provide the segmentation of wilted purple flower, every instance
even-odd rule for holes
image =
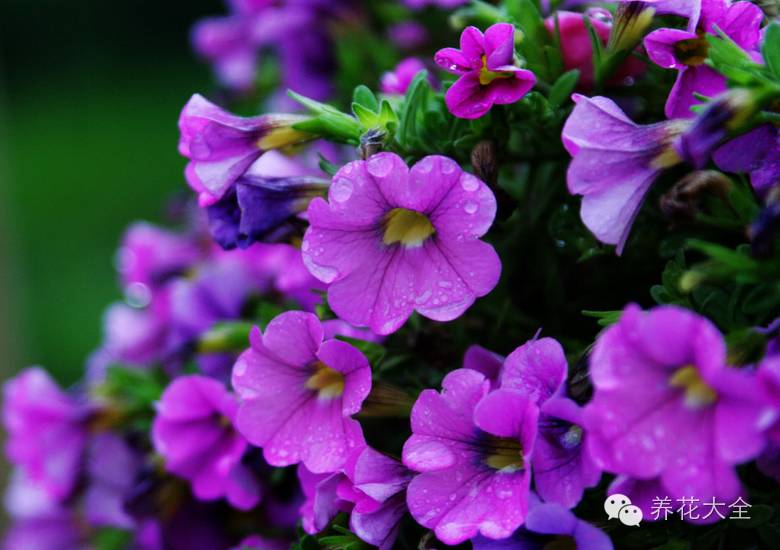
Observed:
[[[669,121],[645,126],[636,124],[627,117],[614,102],[604,97],[588,98],[575,93],[572,98],[576,104],[563,129],[562,136],[564,145],[573,158],[566,173],[570,193],[583,195],[580,214],[583,222],[601,242],[617,245],[617,254],[623,251],[632,224],[651,185],[661,171],[681,162],[672,142],[688,124],[683,121]]]
[[[475,119],[486,114],[494,104],[510,104],[518,101],[533,88],[536,78],[534,74],[515,65],[514,56],[514,27],[508,23],[497,23],[488,28],[484,35],[476,27],[467,27],[462,33],[460,39],[460,49],[446,48],[439,50],[435,56],[435,62],[444,69],[461,77],[446,91],[445,100],[449,111],[458,118]]]
[[[269,323],[263,335],[257,328],[250,334],[251,348],[240,356],[233,370],[232,383],[242,400],[237,419],[237,426],[250,442],[263,448],[265,460],[273,466],[285,466],[302,462],[314,473],[334,472],[342,466],[352,450],[363,445],[362,431],[358,422],[350,417],[358,412],[371,387],[371,368],[365,356],[353,346],[338,340],[323,340],[323,328],[317,317],[309,313],[293,311],[281,314]]]
[[[757,456],[764,444],[762,430],[771,419],[765,406],[755,398],[758,387],[754,374],[727,367],[723,337],[707,319],[675,306],[661,306],[645,313],[632,304],[626,308],[618,323],[605,330],[596,342],[590,360],[590,372],[595,391],[592,401],[585,407],[585,422],[590,450],[596,462],[606,470],[645,481],[657,477],[672,498],[692,495],[734,500],[740,491],[740,484],[732,466]]]
[[[611,550],[613,546],[609,536],[595,526],[578,518],[569,510],[556,504],[540,503],[531,506],[523,526],[519,529],[509,538],[501,540],[493,540],[480,536],[472,539],[473,550],[541,550],[558,547],[580,550]]]
[[[761,197],[765,196],[769,189],[780,182],[780,132],[776,126],[765,124],[731,140],[719,147],[713,154],[714,163],[722,170],[737,173],[749,173],[752,186]]]
[[[184,107],[179,119],[180,136],[179,152],[190,160],[185,171],[189,185],[198,193],[200,205],[205,207],[218,201],[236,180],[243,175],[264,152],[308,140],[311,135],[291,128],[296,123],[305,120],[304,116],[285,114],[269,114],[248,118],[232,115],[196,93]]]
[[[387,94],[397,94],[401,95],[405,94],[409,86],[414,78],[418,73],[426,68],[422,61],[414,57],[403,59],[393,71],[384,73],[381,79],[380,86],[381,92]]]
[[[157,405],[157,413],[152,428],[152,437],[156,451],[164,457],[166,470],[190,481],[194,495],[201,500],[213,500],[225,498],[236,508],[246,510],[253,508],[260,500],[260,488],[252,473],[240,463],[248,444],[234,427],[238,402],[219,381],[201,376],[193,375],[178,378],[166,389]]]
[[[651,32],[644,40],[645,49],[651,60],[664,68],[675,69],[679,71],[677,79],[669,95],[665,108],[667,118],[688,118],[693,116],[689,108],[700,101],[695,98],[695,94],[713,97],[726,90],[726,79],[713,69],[703,63],[707,57],[708,44],[706,40],[706,34],[715,34],[719,31],[723,32],[739,46],[749,51],[755,49],[760,39],[760,27],[764,17],[763,13],[759,7],[749,2],[738,2],[731,4],[726,0],[706,0],[701,2],[701,10],[697,17],[690,18],[688,30],[664,28]]]
[[[348,163],[334,177],[329,192],[329,201],[319,198],[312,201],[308,211],[310,225],[302,245],[304,263],[315,277],[328,284],[328,303],[341,318],[354,325],[368,326],[377,334],[389,334],[398,329],[414,311],[434,320],[446,321],[457,318],[479,297],[491,291],[497,283],[500,273],[500,261],[493,247],[478,239],[490,228],[496,211],[495,197],[488,187],[473,175],[463,172],[455,161],[441,156],[426,156],[410,169],[398,155],[381,152],[368,160]]]
[[[32,367],[23,371],[4,384],[3,420],[8,436],[6,442],[6,453],[9,461],[20,468],[31,482],[37,484],[53,499],[60,501],[68,497],[75,487],[80,471],[87,435],[86,430],[89,411],[73,398],[62,391],[42,368]]]
[[[447,375],[442,383],[442,391],[426,390],[421,393],[412,411],[411,420],[413,434],[404,445],[403,462],[409,468],[420,473],[409,483],[407,501],[410,512],[418,523],[433,530],[439,539],[448,544],[458,544],[479,534],[496,539],[509,537],[523,522],[527,513],[531,473],[531,460],[537,431],[538,407],[519,391],[503,389],[490,392],[490,383],[481,373],[468,369],[459,369]]]

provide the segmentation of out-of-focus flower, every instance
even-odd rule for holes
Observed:
[[[429,6],[436,6],[445,9],[451,9],[466,4],[469,0],[404,0],[404,3],[408,6],[414,9],[420,9]]]
[[[715,164],[722,170],[737,173],[749,173],[752,186],[761,197],[765,196],[770,189],[780,181],[780,132],[776,126],[765,124],[727,142],[714,151],[713,158]]]
[[[407,90],[413,79],[420,71],[425,70],[425,66],[422,61],[415,57],[411,57],[401,61],[393,71],[384,73],[381,79],[380,86],[382,93],[403,95]]]
[[[146,365],[162,359],[166,351],[168,313],[169,309],[169,300],[161,297],[145,308],[135,308],[123,303],[115,303],[109,306],[103,317],[104,340],[103,349],[113,360],[132,365]]]
[[[576,94],[572,97],[576,104],[563,129],[562,136],[564,145],[573,158],[566,173],[570,193],[583,195],[580,214],[584,224],[601,242],[617,245],[617,254],[621,253],[628,237],[631,226],[652,183],[662,170],[678,164],[681,160],[673,146],[674,141],[687,126],[687,122],[675,120],[648,125],[639,125],[630,120],[613,101],[604,97],[589,98]]]
[[[425,44],[428,40],[428,31],[423,25],[415,21],[405,21],[394,24],[387,30],[389,39],[399,48],[405,50],[413,50]]]
[[[53,499],[60,501],[65,499],[72,493],[81,470],[83,454],[87,438],[86,427],[89,411],[72,397],[62,391],[42,368],[32,367],[23,371],[3,385],[3,422],[8,435],[6,443],[6,453],[10,462],[19,467],[30,482],[37,484]]]
[[[265,537],[257,535],[253,535],[243,539],[233,550],[287,550],[291,547],[289,541]]]
[[[605,330],[596,342],[590,360],[590,372],[595,391],[592,401],[585,407],[585,422],[590,450],[597,463],[608,471],[643,480],[657,478],[672,499],[692,495],[705,498],[716,497],[721,501],[733,502],[742,491],[733,465],[755,458],[765,444],[762,431],[772,418],[766,406],[755,398],[759,387],[753,374],[726,366],[724,338],[708,320],[677,306],[660,306],[646,313],[632,305],[625,309],[618,323]]]
[[[190,160],[185,171],[188,183],[198,194],[200,205],[204,207],[216,203],[265,151],[281,148],[306,141],[311,138],[310,134],[293,129],[293,124],[306,120],[305,116],[286,114],[267,114],[249,118],[240,117],[229,113],[196,93],[184,107],[179,119],[180,136],[179,152]]]
[[[609,536],[595,526],[576,517],[572,512],[561,506],[554,504],[540,503],[531,506],[523,526],[514,533],[511,538],[502,540],[492,540],[482,536],[478,536],[472,540],[474,550],[533,550],[558,546],[580,550],[612,550],[613,546]]]
[[[195,52],[211,63],[219,81],[228,88],[240,91],[248,91],[254,86],[259,58],[258,47],[252,42],[254,18],[244,15],[234,15],[226,17],[213,17],[204,19],[196,23],[192,30],[192,42]]]
[[[759,43],[761,34],[760,27],[764,17],[763,13],[759,7],[749,2],[737,2],[732,4],[727,0],[707,0],[702,2],[698,19],[690,18],[688,30],[664,28],[651,32],[644,40],[645,48],[650,59],[661,67],[678,70],[678,76],[666,102],[665,113],[668,118],[689,118],[694,115],[689,109],[700,101],[696,99],[695,94],[713,97],[726,90],[726,79],[704,63],[708,52],[707,34],[715,34],[719,31],[723,32],[739,46],[748,51],[754,50]]]
[[[460,39],[460,49],[446,48],[439,50],[435,56],[435,62],[444,69],[461,77],[446,91],[445,100],[449,111],[457,117],[469,119],[479,118],[487,113],[494,104],[510,104],[518,101],[533,88],[537,78],[532,72],[518,67],[514,59],[514,27],[507,23],[498,23],[488,28],[484,34],[475,27],[467,27],[462,33]]]
[[[411,420],[413,434],[404,445],[403,462],[409,468],[420,473],[409,483],[407,500],[410,512],[418,523],[433,530],[439,539],[448,544],[458,544],[479,534],[495,539],[509,537],[523,522],[527,513],[531,475],[531,460],[537,431],[538,407],[519,391],[503,389],[490,392],[490,383],[481,373],[468,369],[459,369],[447,375],[442,383],[442,391],[426,390],[421,393],[412,411]]]
[[[310,224],[302,245],[304,263],[315,277],[328,284],[328,303],[342,319],[356,326],[368,326],[377,334],[389,334],[398,329],[414,311],[434,320],[445,321],[457,318],[479,297],[491,291],[497,283],[501,271],[500,261],[493,247],[479,239],[491,226],[496,210],[495,197],[488,187],[473,175],[463,172],[455,161],[441,156],[426,157],[409,169],[401,158],[392,153],[379,153],[368,160],[349,163],[334,176],[329,192],[329,201],[317,197],[307,210]]]
[[[365,356],[353,346],[338,340],[323,340],[323,327],[314,314],[294,311],[281,314],[269,323],[263,334],[257,328],[250,334],[251,348],[242,354],[233,369],[232,384],[242,399],[237,418],[237,427],[250,442],[263,448],[265,460],[273,466],[285,466],[302,462],[314,473],[333,472],[340,468],[354,449],[364,444],[360,424],[350,417],[359,411],[371,388],[371,368]]]
[[[219,381],[201,376],[193,375],[179,378],[173,381],[163,394],[157,406],[157,413],[152,428],[152,438],[156,451],[164,457],[166,470],[190,481],[195,496],[201,500],[213,500],[226,498],[231,505],[242,510],[252,509],[259,501],[261,496],[259,484],[252,474],[241,462],[248,443],[234,427],[238,402]]]

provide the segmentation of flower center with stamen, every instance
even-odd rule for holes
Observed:
[[[494,80],[504,78],[509,78],[513,75],[511,73],[501,72],[492,71],[487,68],[487,58],[483,54],[482,59],[482,67],[479,74],[479,81],[481,85],[486,86],[493,82]]]
[[[328,399],[339,397],[343,394],[344,388],[344,375],[319,361],[315,363],[313,373],[307,380],[305,384],[306,389],[317,391],[319,398]]]
[[[573,537],[566,535],[560,535],[555,537],[552,541],[545,543],[542,550],[577,550],[577,545],[575,540]]]
[[[709,46],[705,38],[701,37],[679,41],[674,44],[674,49],[675,57],[687,66],[694,66],[701,65],[707,58]]]
[[[524,461],[523,450],[520,442],[515,439],[490,436],[484,445],[485,449],[485,464],[494,469],[505,471],[509,473],[524,469]]]
[[[717,392],[702,379],[698,370],[693,366],[688,365],[676,370],[669,380],[670,386],[682,389],[685,395],[685,401],[686,405],[692,408],[700,408],[714,403],[717,399]]]
[[[390,245],[395,243],[399,243],[408,247],[417,247],[422,245],[424,241],[432,235],[435,230],[428,217],[421,213],[411,210],[403,208],[395,208],[386,214],[383,225],[384,229],[383,238],[384,245]]]

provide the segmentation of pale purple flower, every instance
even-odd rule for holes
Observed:
[[[333,472],[340,468],[354,449],[364,444],[361,427],[351,416],[358,412],[371,387],[371,368],[365,356],[353,346],[338,340],[323,340],[323,328],[317,317],[309,313],[293,311],[281,314],[269,323],[263,334],[257,328],[250,334],[251,348],[240,356],[233,370],[232,383],[242,400],[237,419],[238,430],[253,444],[262,447],[266,461],[273,466],[285,466],[302,462],[314,473]]]
[[[416,21],[408,20],[391,25],[387,32],[389,38],[399,49],[406,50],[412,50],[421,47],[428,41],[429,37],[428,31],[423,25]]]
[[[447,375],[442,383],[442,391],[426,390],[421,393],[412,411],[411,420],[413,434],[404,445],[403,462],[409,468],[420,473],[410,483],[407,490],[407,502],[412,515],[418,523],[433,530],[440,540],[448,544],[458,544],[479,534],[493,539],[508,538],[523,522],[527,513],[531,475],[531,460],[537,431],[538,407],[519,391],[503,389],[490,392],[490,382],[479,372],[468,369],[459,369]]]
[[[488,187],[473,175],[463,172],[455,161],[441,156],[426,156],[410,169],[398,155],[381,152],[368,160],[348,163],[334,176],[327,200],[316,198],[307,210],[310,223],[302,245],[304,263],[315,277],[328,284],[328,303],[339,317],[354,325],[368,326],[377,334],[389,334],[400,328],[413,311],[434,320],[447,321],[459,317],[475,300],[491,291],[497,284],[501,269],[500,261],[493,247],[479,239],[491,226],[496,210],[495,197]]]
[[[166,389],[157,405],[157,412],[152,428],[152,438],[156,451],[165,458],[165,470],[190,481],[194,495],[201,500],[213,500],[225,498],[236,508],[246,510],[253,508],[260,500],[260,487],[253,475],[241,462],[248,443],[236,430],[234,425],[238,404],[236,398],[218,381],[203,376],[193,375],[178,378]]]
[[[309,134],[293,129],[292,125],[307,118],[302,116],[286,114],[267,114],[249,118],[240,117],[227,112],[196,93],[184,107],[179,119],[180,138],[178,151],[190,160],[185,171],[188,183],[198,195],[200,205],[204,207],[216,203],[265,151],[298,143],[311,139]]]
[[[739,46],[748,51],[755,50],[760,40],[760,27],[764,17],[763,13],[759,7],[749,2],[737,2],[732,4],[726,0],[702,0],[699,15],[691,18],[687,30],[664,28],[653,31],[645,37],[644,44],[648,55],[652,61],[662,67],[679,71],[677,79],[669,95],[665,108],[667,118],[689,118],[693,116],[690,107],[699,103],[694,94],[712,97],[726,90],[726,78],[704,63],[707,56],[708,45],[705,34],[716,35],[718,30],[723,32]]]
[[[562,136],[564,145],[573,158],[567,172],[568,189],[573,194],[583,195],[580,215],[583,222],[600,241],[617,246],[617,254],[622,253],[633,222],[651,185],[661,171],[680,162],[679,156],[673,147],[673,140],[688,126],[686,121],[669,121],[648,125],[639,125],[630,120],[613,101],[604,97],[588,98],[575,93],[572,98],[576,104],[563,129]]]
[[[254,18],[243,15],[233,15],[225,17],[210,17],[197,22],[192,31],[192,44],[196,53],[211,63],[219,81],[228,88],[243,92],[249,91],[254,87],[259,57],[258,46],[252,41]]]
[[[394,70],[383,74],[380,83],[380,89],[382,93],[402,95],[405,94],[414,77],[421,71],[426,69],[424,63],[416,57],[411,57],[403,60],[398,64]]]
[[[625,309],[619,321],[604,331],[596,342],[590,358],[590,372],[595,391],[592,401],[585,407],[585,423],[590,451],[597,463],[605,470],[643,480],[657,478],[672,498],[690,495],[734,500],[740,491],[740,484],[733,465],[755,458],[765,444],[762,431],[773,417],[767,407],[755,397],[759,387],[753,374],[726,366],[724,338],[707,319],[676,306],[659,306],[645,313],[633,304]]]
[[[537,78],[532,72],[518,67],[514,59],[514,27],[508,23],[497,23],[488,28],[484,34],[475,27],[467,27],[462,33],[460,39],[460,49],[452,48],[445,48],[438,51],[435,56],[435,62],[444,69],[461,77],[446,91],[445,101],[450,112],[457,117],[469,119],[479,118],[487,113],[494,104],[510,104],[518,101],[533,88]]]
[[[169,318],[169,301],[166,295],[161,293],[147,308],[135,308],[121,302],[110,305],[103,315],[103,328],[104,332],[103,351],[109,355],[111,359],[125,364],[140,365],[148,364],[162,359],[166,351],[167,325]]]
[[[351,492],[351,484],[342,471],[330,473],[317,474],[310,471],[303,464],[299,464],[297,471],[299,482],[305,499],[299,510],[304,531],[309,534],[315,534],[323,530],[339,512],[349,513],[353,507],[353,502],[340,497],[339,492]]]
[[[25,370],[5,383],[3,390],[3,421],[7,433],[6,452],[9,462],[19,467],[30,481],[40,486],[52,499],[60,501],[69,497],[76,485],[81,468],[83,455],[87,437],[86,433],[89,410],[59,388],[44,370],[37,366]]]
[[[752,186],[761,197],[765,196],[769,190],[780,181],[780,132],[776,126],[765,124],[727,142],[716,149],[713,155],[714,162],[721,170],[737,173],[749,173]]]

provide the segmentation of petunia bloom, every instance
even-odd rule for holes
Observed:
[[[518,67],[514,59],[514,27],[508,23],[497,23],[488,28],[484,34],[475,27],[467,27],[462,33],[460,39],[460,49],[446,48],[439,50],[435,55],[435,62],[444,69],[461,77],[448,90],[445,96],[445,102],[450,112],[457,117],[469,119],[479,118],[487,113],[494,104],[510,104],[518,101],[533,88],[537,78],[532,72]]]
[[[387,94],[396,94],[401,95],[405,94],[414,77],[421,71],[426,69],[424,63],[417,58],[411,57],[401,61],[393,71],[384,73],[381,78],[380,87],[381,92]]]
[[[733,502],[742,490],[733,465],[755,458],[765,443],[762,431],[771,419],[764,404],[755,398],[758,388],[754,374],[726,367],[725,343],[722,336],[708,320],[677,306],[661,306],[645,313],[632,304],[625,309],[619,321],[602,333],[596,342],[590,358],[590,372],[595,391],[592,401],[585,407],[585,423],[590,450],[597,463],[608,471],[642,480],[657,478],[672,499],[691,495]]]
[[[531,462],[537,430],[538,407],[519,391],[502,389],[490,392],[490,382],[479,372],[468,369],[459,369],[447,375],[442,383],[442,391],[426,390],[421,393],[412,411],[411,422],[413,434],[404,445],[403,462],[409,468],[420,473],[411,482],[407,490],[407,502],[412,515],[418,523],[433,530],[439,539],[448,544],[458,544],[479,534],[493,539],[508,538],[523,522],[527,513],[531,475]]]
[[[238,404],[236,398],[219,381],[203,376],[193,375],[178,378],[166,389],[157,405],[157,412],[152,428],[152,438],[156,451],[164,457],[166,470],[190,481],[194,495],[201,500],[213,500],[225,498],[236,508],[246,510],[253,508],[260,500],[260,488],[252,473],[240,463],[247,447],[247,441],[236,430],[234,425]]]
[[[24,370],[4,385],[3,420],[8,436],[6,442],[6,453],[9,461],[20,468],[29,481],[39,486],[54,500],[61,501],[68,497],[75,488],[81,468],[87,436],[88,410],[73,398],[61,390],[43,369],[35,367]]]
[[[425,157],[409,169],[400,157],[391,153],[379,153],[367,160],[348,163],[334,176],[327,201],[317,197],[308,208],[309,226],[302,245],[304,263],[315,277],[328,284],[328,303],[339,317],[354,325],[368,326],[377,334],[389,334],[399,329],[414,310],[433,320],[446,321],[457,318],[479,297],[491,291],[497,284],[501,268],[500,261],[493,247],[479,239],[491,226],[496,210],[495,197],[488,187],[473,175],[463,172],[455,161],[441,156]]]
[[[196,93],[184,107],[179,119],[180,136],[179,152],[189,160],[185,173],[188,183],[198,195],[200,206],[208,206],[218,201],[235,181],[245,173],[254,162],[266,151],[310,140],[311,135],[291,128],[295,124],[307,118],[303,116],[287,114],[267,114],[249,118],[240,117],[229,113]]]
[[[675,138],[689,125],[686,121],[669,121],[648,125],[639,125],[630,120],[613,101],[604,97],[589,98],[576,94],[572,97],[576,105],[563,127],[562,137],[564,145],[573,158],[567,172],[568,189],[573,194],[583,195],[580,215],[583,222],[601,242],[617,245],[618,255],[623,250],[633,222],[652,183],[663,170],[682,162],[673,146]]]
[[[256,328],[250,335],[251,347],[240,356],[233,370],[232,384],[242,400],[237,419],[238,429],[255,445],[262,447],[266,461],[273,466],[285,466],[302,462],[313,473],[334,472],[342,466],[351,452],[364,444],[361,427],[351,416],[359,411],[371,388],[371,368],[365,356],[354,347],[340,340],[323,340],[323,328],[317,317],[309,313],[291,311],[279,315],[268,324],[264,333]]]
[[[652,61],[661,67],[678,70],[678,76],[666,102],[665,113],[668,118],[689,118],[694,115],[689,109],[700,101],[696,99],[695,94],[712,97],[726,90],[726,78],[704,63],[707,57],[708,46],[706,34],[715,35],[719,31],[724,33],[739,46],[748,51],[755,50],[760,40],[760,27],[764,17],[763,13],[759,7],[749,2],[742,1],[731,4],[728,0],[703,0],[699,14],[691,17],[687,30],[664,28],[653,31],[645,37],[644,44],[648,55]]]

